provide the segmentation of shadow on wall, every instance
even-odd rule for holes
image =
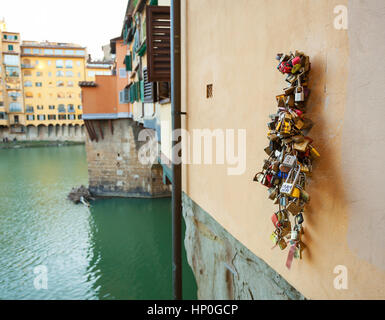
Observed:
[[[327,61],[325,56],[317,55],[311,58],[312,68],[310,74],[309,87],[311,91],[307,105],[307,112],[306,117],[310,118],[314,122],[314,126],[308,135],[314,140],[313,145],[321,154],[321,158],[317,159],[313,162],[313,174],[308,180],[308,191],[311,197],[311,201],[306,207],[304,219],[306,223],[305,232],[303,239],[305,243],[314,243],[325,236],[322,226],[328,225],[324,221],[329,219],[331,226],[330,232],[335,224],[340,226],[344,225],[344,215],[336,216],[335,212],[343,212],[339,210],[332,209],[344,207],[346,197],[344,189],[343,176],[337,165],[340,153],[338,146],[329,134],[330,130],[327,120],[323,114],[328,103],[327,81],[326,77],[327,67]],[[306,259],[311,263],[312,259],[312,254],[311,250],[307,250],[307,255]]]

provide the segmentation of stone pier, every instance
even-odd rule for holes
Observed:
[[[89,187],[92,194],[96,196],[117,197],[128,197],[147,198],[166,197],[171,196],[169,184],[164,186],[162,176],[162,168],[160,164],[148,165],[143,165],[139,160],[138,154],[139,150],[146,142],[137,141],[139,133],[143,128],[134,121],[130,119],[118,119],[116,120],[89,120],[97,140],[91,141],[89,133],[87,135],[86,144],[89,178]]]

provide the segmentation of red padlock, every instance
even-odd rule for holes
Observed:
[[[289,63],[290,62],[285,62],[285,61],[281,63],[279,67],[279,70],[283,73],[291,73],[292,68]]]
[[[271,218],[273,225],[277,228],[281,227],[281,223],[280,225],[277,214],[274,213]]]

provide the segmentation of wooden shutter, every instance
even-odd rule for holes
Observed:
[[[171,81],[171,53],[170,36],[171,32],[170,19],[170,6],[147,6],[146,10],[147,30],[146,29],[147,37],[146,39],[147,43],[147,55],[148,77],[148,82],[164,81],[166,82]]]
[[[152,82],[149,82],[148,74],[148,70],[147,68],[143,68],[143,83],[144,81],[143,88],[143,98],[144,96],[143,102],[148,103],[152,103],[156,101],[156,83]]]

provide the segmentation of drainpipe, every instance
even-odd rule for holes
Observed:
[[[172,134],[173,138],[172,145],[172,179],[172,242],[173,258],[172,271],[173,293],[173,300],[182,300],[182,231],[182,227],[181,174],[181,164],[178,160],[178,153],[175,146],[178,142],[174,137],[174,132],[181,128],[181,64],[180,41],[180,0],[171,0],[171,10],[170,14],[171,20],[171,84],[172,104],[171,108],[172,118]]]

